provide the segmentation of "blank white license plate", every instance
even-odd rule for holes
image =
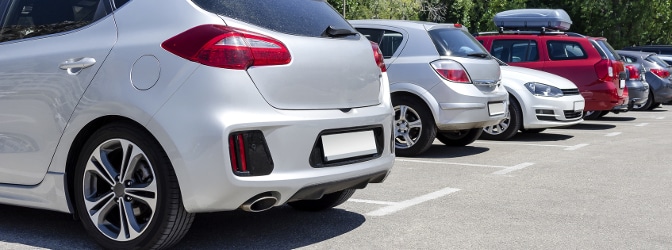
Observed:
[[[368,131],[364,131],[335,134],[325,135],[321,136],[324,153],[324,157],[326,161],[330,161],[344,159],[358,156],[375,154],[377,151],[374,132],[370,130]]]
[[[506,105],[502,102],[499,102],[495,103],[488,103],[489,115],[492,116],[504,114],[506,109]]]
[[[574,102],[574,111],[580,111],[584,110],[585,106],[585,102],[581,101],[578,101]]]
[[[619,82],[619,88],[623,89],[624,88],[626,87],[626,81],[623,79],[622,78]]]

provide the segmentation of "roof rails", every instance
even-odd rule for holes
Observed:
[[[548,29],[544,27],[538,30],[505,30],[504,27],[499,27],[499,31],[483,32],[479,32],[478,35],[488,35],[509,34],[529,34],[550,35],[563,35],[568,33],[566,32],[556,30]]]

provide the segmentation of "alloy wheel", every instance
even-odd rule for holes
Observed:
[[[143,150],[129,141],[122,139],[113,139],[100,144],[91,154],[85,167],[83,179],[83,193],[86,212],[94,226],[103,234],[114,241],[124,242],[133,240],[143,234],[156,212],[158,191],[154,170]]]
[[[509,128],[510,124],[510,118],[507,117],[507,118],[503,120],[498,124],[497,124],[490,126],[484,127],[484,132],[491,135],[497,135],[501,134],[507,130]]]
[[[395,114],[395,147],[404,149],[413,147],[417,142],[420,138],[422,131],[422,121],[417,111],[410,107],[405,105],[394,106]]]

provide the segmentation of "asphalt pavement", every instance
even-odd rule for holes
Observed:
[[[262,213],[230,212],[198,214],[189,233],[175,249],[672,249],[672,124],[672,106],[664,105],[653,111],[609,114],[601,119],[588,121],[573,127],[550,129],[538,134],[519,134],[508,141],[493,141],[479,140],[467,147],[446,147],[437,141],[425,155],[413,158],[398,157],[392,173],[383,184],[370,184],[366,189],[357,191],[351,200],[336,208],[325,212],[298,212],[285,205]],[[0,205],[0,249],[99,249],[76,220],[67,214]]]

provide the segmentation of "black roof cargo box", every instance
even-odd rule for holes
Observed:
[[[567,12],[562,9],[516,9],[512,10],[509,10],[497,13],[494,17],[495,26],[507,29],[517,29],[530,30],[532,29],[537,30],[543,28],[566,31],[570,28],[572,22]]]

